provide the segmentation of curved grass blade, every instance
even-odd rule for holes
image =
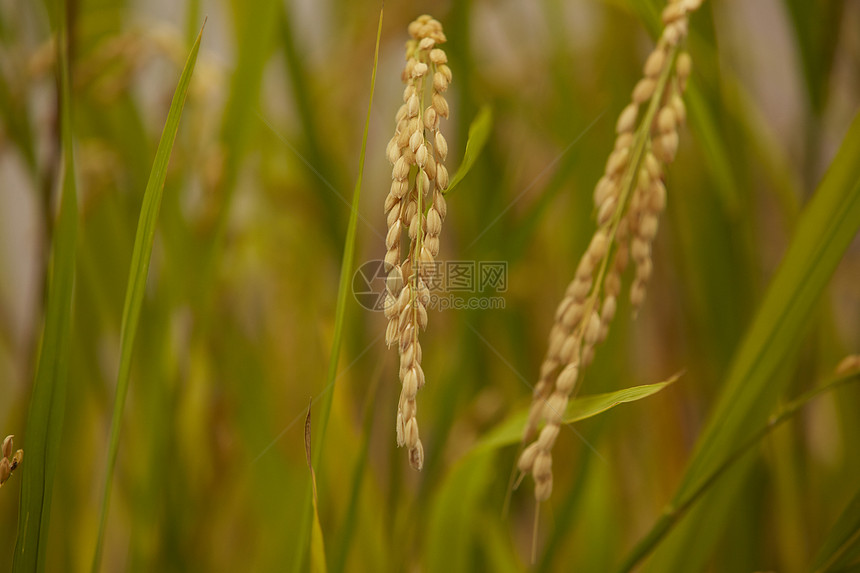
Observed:
[[[823,181],[801,216],[791,243],[762,303],[736,354],[721,395],[700,438],[691,462],[674,498],[676,505],[732,451],[735,445],[762,425],[772,410],[790,378],[775,376],[781,368],[791,368],[796,356],[795,352],[808,328],[819,299],[844,253],[860,228],[860,113],[855,118]],[[716,543],[732,505],[731,501],[742,484],[748,465],[739,464],[731,479],[724,480],[710,501],[704,501],[655,555],[655,568],[659,570],[700,570]],[[710,526],[706,532],[695,526],[705,518]]]
[[[327,570],[326,565],[324,542],[319,517],[317,487],[315,473],[313,468],[311,450],[311,409],[313,400],[312,397],[309,401],[304,430],[306,457],[311,476],[313,511],[313,517],[311,541],[311,571],[314,573],[326,573]]]
[[[460,183],[472,168],[480,155],[487,141],[492,130],[493,120],[492,109],[488,106],[484,106],[470,125],[468,137],[464,154],[463,160],[457,171],[451,179],[448,188],[443,192],[446,195],[450,194]]]
[[[380,12],[372,70],[369,102],[359,159],[359,169],[352,199],[351,210],[343,255],[338,289],[333,338],[325,389],[327,389],[322,400],[320,428],[318,434],[317,443],[312,460],[314,466],[319,468],[322,449],[333,400],[334,390],[343,338],[347,299],[353,273],[358,217],[358,211],[366,154],[367,143],[377,72],[384,11],[381,7]],[[296,572],[302,571],[307,547],[307,541],[311,525],[311,491],[305,497],[294,568]]]
[[[52,258],[47,299],[47,308],[38,366],[24,435],[28,459],[22,469],[23,475],[19,514],[18,533],[13,560],[13,572],[44,571],[54,477],[57,469],[65,405],[73,286],[75,277],[75,253],[77,237],[77,202],[71,113],[67,23],[64,9],[60,4],[58,50],[60,123],[62,162],[58,173],[62,191],[58,220],[52,242]]]
[[[128,390],[133,349],[143,301],[157,221],[169,162],[191,78],[196,62],[203,31],[201,28],[184,67],[172,101],[144,195],[133,251],[124,307],[121,331],[120,361],[110,434],[103,496],[100,513],[99,527],[92,569],[94,573],[98,571],[100,566],[113,476],[118,449],[124,403]]]
[[[619,568],[619,572],[631,571],[643,559],[647,556],[696,502],[738,461],[753,447],[755,446],[775,428],[791,418],[813,399],[847,383],[860,380],[860,374],[855,373],[839,376],[829,382],[810,391],[786,405],[780,412],[770,417],[765,425],[754,433],[732,452],[708,475],[699,482],[698,486],[677,503],[668,507],[645,537],[637,544]],[[858,507],[854,507],[854,514],[850,518],[855,526],[860,525],[860,516],[857,512]],[[856,535],[849,536],[848,541],[857,541]],[[838,549],[843,544],[837,543],[834,549]],[[841,534],[845,529],[835,528]]]
[[[858,491],[851,500],[830,531],[816,556],[812,570],[818,573],[834,570],[839,567],[846,566],[852,557],[856,558],[857,549],[860,544],[860,491]]]
[[[611,392],[587,396],[578,397],[570,401],[565,413],[563,423],[568,424],[583,420],[597,415],[624,403],[637,401],[655,394],[674,382],[681,376],[680,372],[665,381],[653,384],[637,386]],[[528,414],[528,410],[521,410],[510,416],[476,444],[471,453],[493,450],[520,442],[522,438],[522,431]]]

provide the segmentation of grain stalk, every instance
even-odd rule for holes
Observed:
[[[444,163],[447,156],[447,143],[439,128],[441,118],[449,118],[449,109],[444,95],[452,78],[445,52],[436,46],[446,41],[441,24],[429,16],[423,15],[410,24],[408,30],[412,39],[406,44],[406,63],[402,76],[405,85],[403,102],[396,115],[396,129],[385,153],[392,166],[392,184],[385,203],[387,225],[385,267],[387,273],[385,307],[385,314],[389,321],[386,333],[386,342],[389,347],[397,342],[400,359],[399,378],[402,386],[396,421],[397,445],[408,447],[410,464],[419,471],[423,465],[424,453],[418,430],[416,399],[417,391],[424,386],[425,378],[421,365],[422,352],[418,337],[419,330],[428,326],[427,306],[430,298],[429,287],[435,277],[435,259],[439,251],[439,237],[447,209],[443,193],[449,183],[449,175]],[[408,237],[407,257],[401,262],[401,249],[407,242],[403,235],[404,228]],[[425,107],[428,96],[431,104]],[[430,198],[429,208],[424,201]]]
[[[632,255],[636,268],[629,295],[635,314],[644,302],[646,286],[652,272],[651,247],[666,200],[666,191],[663,181],[663,166],[674,159],[678,145],[678,127],[685,120],[686,111],[681,97],[690,74],[691,62],[689,55],[680,49],[688,28],[688,14],[699,7],[701,0],[671,0],[661,15],[665,26],[656,47],[644,64],[644,77],[635,85],[630,102],[622,111],[616,124],[617,140],[607,162],[604,175],[596,185],[594,198],[598,227],[557,310],[546,356],[541,367],[523,437],[524,448],[518,460],[520,479],[531,472],[535,480],[535,497],[538,502],[548,499],[552,491],[552,448],[557,438],[564,413],[581,377],[581,372],[593,359],[596,344],[605,340],[616,311],[624,272]],[[637,124],[640,108],[647,102],[647,109]],[[540,420],[546,423],[535,439]]]

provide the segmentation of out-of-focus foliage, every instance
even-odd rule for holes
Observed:
[[[419,395],[425,471],[414,473],[394,443],[398,357],[382,342],[386,319],[349,293],[333,393],[327,381],[344,247],[364,128],[380,5],[357,2],[202,1],[138,3],[82,0],[68,3],[71,105],[78,211],[65,412],[59,444],[45,570],[84,571],[92,566],[119,359],[122,312],[141,202],[176,82],[204,16],[209,20],[168,170],[133,359],[105,540],[104,571],[279,571],[311,567],[302,511],[310,491],[303,427],[309,397],[314,399],[314,441],[319,430],[317,404],[332,400],[323,448],[314,451],[320,527],[329,571],[520,571],[528,566],[534,510],[530,481],[519,487],[502,515],[517,447],[475,450],[491,431],[527,406],[558,302],[593,231],[591,196],[612,146],[615,118],[627,102],[657,28],[660,2],[612,1],[386,3],[357,227],[353,270],[384,255],[383,203],[391,174],[384,153],[402,93],[401,72],[407,23],[428,10],[445,25],[452,80],[447,134],[452,175],[462,160],[470,124],[486,106],[492,109],[492,129],[481,154],[449,200],[439,260],[506,263],[505,284],[456,294],[459,300],[504,301],[432,312],[422,343],[427,384]],[[860,349],[860,261],[856,209],[829,223],[815,195],[860,105],[860,7],[855,2],[706,2],[692,18],[689,45],[694,67],[679,155],[667,172],[668,206],[654,249],[655,270],[643,309],[633,322],[626,301],[584,381],[582,397],[653,383],[683,369],[684,376],[655,395],[577,423],[561,433],[554,453],[555,493],[541,509],[536,570],[606,571],[616,567],[692,478],[723,460],[707,453],[721,425],[728,452],[783,404],[825,379],[844,355]],[[65,235],[60,208],[61,157],[52,3],[2,2],[0,6],[0,429],[25,450],[24,464],[0,490],[0,571],[9,570],[16,541],[21,483],[40,465],[28,459],[28,421],[39,357],[50,351],[52,245]],[[759,444],[713,487],[645,565],[654,570],[797,571],[856,562],[859,457],[851,452],[860,435],[860,387],[850,383],[818,398]],[[754,357],[736,353],[754,333],[786,334],[766,318],[795,293],[810,297],[778,357],[765,343]],[[832,166],[844,178],[828,195],[857,199],[856,164]],[[803,255],[811,275],[777,270],[789,244]],[[768,365],[754,385],[738,384],[738,367],[754,358]],[[812,249],[832,233],[840,238],[821,263]]]

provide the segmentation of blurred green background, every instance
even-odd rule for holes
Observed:
[[[142,196],[179,72],[205,15],[208,21],[167,178],[125,410],[102,568],[106,571],[279,571],[308,568],[302,514],[310,478],[305,461],[303,423],[308,399],[324,397],[341,261],[367,106],[379,5],[341,0],[134,2],[73,0],[68,5],[79,224],[67,401],[49,535],[47,571],[81,571],[91,568],[115,387],[123,301]],[[384,255],[383,205],[391,174],[384,152],[399,104],[406,25],[425,11],[443,22],[452,72],[451,119],[444,123],[452,174],[461,159],[469,125],[483,105],[493,106],[494,128],[481,159],[449,200],[439,259],[508,262],[504,309],[434,311],[422,340],[427,385],[419,395],[419,419],[427,456],[423,473],[415,473],[395,445],[394,425],[398,391],[396,351],[384,348],[385,318],[348,298],[345,335],[322,460],[316,469],[321,523],[329,571],[519,571],[528,566],[534,505],[530,480],[514,492],[508,516],[501,515],[516,448],[489,455],[468,455],[477,438],[529,402],[555,309],[593,231],[591,194],[613,143],[615,118],[627,102],[657,33],[660,3],[630,0],[544,0],[529,3],[479,0],[456,2],[387,2],[357,233],[356,266]],[[785,252],[800,214],[837,151],[860,101],[860,3],[829,0],[708,1],[691,19],[690,49],[694,68],[679,156],[667,171],[668,205],[655,246],[655,271],[643,310],[633,322],[626,302],[586,376],[583,395],[661,381],[681,369],[685,376],[660,394],[581,423],[562,433],[554,452],[555,489],[541,513],[537,570],[609,571],[646,531],[676,490],[738,347]],[[25,425],[42,333],[59,153],[54,50],[48,8],[43,3],[1,0],[0,22],[0,430],[25,450],[24,465],[0,491],[0,571],[10,570],[16,535],[20,486],[27,466]],[[860,389],[850,386],[823,396],[757,445],[734,496],[716,490],[725,518],[699,519],[697,543],[677,550],[688,571],[805,571],[860,481]],[[860,345],[860,246],[854,240],[803,332],[803,342],[778,371],[783,402],[811,387]]]

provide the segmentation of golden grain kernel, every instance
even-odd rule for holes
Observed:
[[[641,263],[650,257],[650,246],[648,242],[637,236],[631,241],[631,254],[633,258],[637,263]]]
[[[398,219],[388,230],[385,241],[386,247],[387,249],[391,249],[394,245],[400,241],[401,229],[401,223]]]
[[[428,155],[427,146],[422,144],[417,148],[415,156],[415,160],[417,165],[422,168],[426,165]],[[429,180],[428,183],[422,186],[422,190],[426,192],[429,188]],[[421,171],[425,178],[427,177],[426,173],[423,170]]]
[[[402,385],[403,396],[407,399],[411,399],[416,396],[418,389],[418,381],[417,374],[414,368],[410,368],[405,374]]]
[[[558,391],[570,395],[574,389],[578,379],[579,369],[577,364],[568,364],[560,373],[556,382],[556,387]]]
[[[653,264],[650,258],[637,265],[636,270],[636,279],[645,283],[649,280],[653,270]]]
[[[386,148],[386,156],[389,162],[393,165],[399,158],[401,154],[400,148],[397,144],[397,137],[392,137],[388,144]]]
[[[570,363],[575,359],[579,344],[578,339],[573,335],[568,335],[559,351],[558,357],[562,363]]]
[[[536,443],[532,443],[523,450],[518,460],[517,464],[519,471],[526,473],[530,473],[532,470],[537,456],[540,451],[540,449]]]
[[[423,445],[420,440],[409,450],[409,457],[410,465],[417,471],[421,471],[423,467],[424,459],[424,452]]]
[[[647,59],[643,68],[643,72],[646,77],[655,78],[660,75],[666,59],[666,52],[660,47],[656,47],[651,53]]]
[[[572,299],[565,299],[570,302],[560,320],[564,325],[567,328],[571,330],[578,324],[584,314],[584,310],[583,306]]]
[[[447,213],[447,204],[445,199],[442,193],[435,193],[433,200],[433,206],[438,212],[442,220],[444,221],[446,217]],[[446,173],[447,176],[447,170]]]
[[[665,208],[666,202],[666,194],[667,194],[665,186],[662,181],[656,179],[649,188],[648,197],[648,208],[656,213],[660,213]]]
[[[442,224],[442,220],[437,210],[433,207],[431,207],[428,212],[427,223],[427,231],[429,235],[434,236],[438,235],[441,231]]]
[[[614,195],[617,190],[613,182],[613,180],[606,176],[603,176],[598,182],[595,188],[593,196],[593,200],[596,207],[599,207],[610,195]]]
[[[606,230],[598,230],[592,238],[588,248],[588,252],[593,261],[599,261],[606,255],[608,248],[608,242]]]
[[[635,280],[631,287],[630,295],[630,299],[631,303],[634,308],[639,308],[644,301],[646,292],[645,289],[645,284],[638,280]]]
[[[617,202],[616,197],[610,197],[602,203],[598,211],[598,224],[602,226],[608,223],[614,214]]]
[[[626,167],[629,159],[629,148],[622,148],[612,152],[608,158],[605,170],[606,175],[611,176],[618,174]]]
[[[675,112],[676,118],[679,124],[683,124],[686,120],[686,107],[681,96],[675,92],[671,98],[669,104]]]
[[[445,138],[442,133],[437,131],[435,135],[435,149],[440,161],[445,161],[447,157],[448,151],[448,147],[447,142]]]
[[[11,467],[10,462],[7,458],[3,457],[0,461],[0,486],[7,481],[11,474]]]
[[[669,163],[673,161],[678,149],[679,139],[677,132],[671,132],[662,135],[660,138],[660,145],[663,155],[662,159],[665,163]]]
[[[440,242],[438,236],[435,236],[426,238],[424,244],[428,251],[435,257],[437,256],[439,252]]]
[[[559,356],[562,347],[567,339],[567,333],[557,325],[554,325],[551,331],[549,339],[548,355],[555,357]]]
[[[420,303],[416,306],[418,313],[418,326],[420,326],[422,330],[427,330],[427,307]]]
[[[592,362],[594,358],[595,351],[594,344],[586,344],[583,348],[581,362],[584,367],[588,367]]]
[[[437,163],[432,154],[428,154],[424,168],[430,180],[436,180],[437,169],[436,167]]]
[[[548,500],[551,496],[553,484],[553,477],[551,472],[540,480],[535,479],[535,498],[538,503]]]
[[[589,256],[587,251],[581,258],[576,271],[576,280],[581,281],[590,281],[596,266],[596,261]]]
[[[660,180],[662,176],[662,170],[658,161],[652,152],[648,152],[645,157],[644,166],[647,171],[649,175],[650,180]]]
[[[437,166],[436,180],[438,188],[443,190],[448,188],[449,181],[449,175],[446,167],[440,163]],[[442,212],[440,209],[440,214]]]
[[[402,412],[398,411],[396,421],[396,442],[399,448],[405,445],[405,425],[403,417]]]
[[[430,51],[429,57],[430,61],[434,64],[439,65],[448,63],[447,56],[445,52],[441,49],[436,48]]]
[[[591,289],[591,280],[589,276],[589,280],[581,280],[577,278],[573,281],[568,289],[569,296],[573,297],[576,302],[583,302]]]
[[[615,141],[613,150],[618,150],[624,148],[628,148],[632,145],[634,138],[633,132],[626,132],[618,135]]]
[[[641,219],[639,226],[639,233],[645,240],[652,241],[656,235],[658,228],[659,220],[656,214],[648,212]]]
[[[452,73],[450,69],[447,65],[443,64],[438,66],[438,71],[443,74],[446,79],[447,79],[449,83],[452,81]]]
[[[443,96],[438,93],[434,92],[432,96],[432,105],[436,111],[438,115],[445,118],[449,118],[449,108],[448,104],[446,100]]]
[[[418,62],[414,67],[412,71],[412,78],[421,78],[428,72],[428,65],[422,62]]]
[[[675,131],[677,124],[677,119],[672,107],[668,106],[664,106],[659,112],[657,118],[657,126],[660,133],[666,133]]]
[[[669,25],[664,28],[661,38],[662,43],[669,47],[672,47],[677,45],[681,38],[681,32],[679,28],[673,25]]]
[[[395,250],[391,250],[386,252],[384,259],[384,261],[386,268],[390,268],[396,265],[399,261],[399,253]]]
[[[563,419],[569,398],[565,395],[557,392],[551,395],[546,401],[543,414],[548,424],[560,424]]]
[[[438,92],[443,92],[447,91],[449,83],[445,75],[438,71],[434,73],[433,82],[433,89]]]
[[[556,424],[547,424],[541,431],[536,442],[539,446],[541,450],[547,451],[551,450],[556,440],[560,430],[560,426]]]
[[[2,457],[7,458],[11,458],[13,451],[13,441],[14,435],[8,435],[4,440],[2,444]]]
[[[669,3],[664,9],[661,16],[664,24],[668,25],[684,17],[686,12],[686,7],[681,3]]]
[[[416,152],[423,142],[424,140],[420,130],[413,132],[409,139],[409,148],[413,153]]]
[[[400,200],[398,196],[394,194],[391,190],[386,197],[386,200],[384,206],[384,213],[386,214],[390,213],[392,209],[398,208]],[[392,181],[392,187],[395,183],[399,184],[402,182],[398,181]]]
[[[632,93],[632,98],[633,102],[640,105],[649,100],[653,94],[657,83],[651,78],[642,78],[636,85]]]
[[[388,324],[386,330],[386,346],[389,348],[397,341],[398,337],[398,322],[395,320],[391,320]]]
[[[623,133],[632,131],[634,129],[638,111],[638,106],[630,102],[622,111],[616,124],[616,133]]]
[[[592,311],[589,317],[584,336],[585,344],[591,345],[596,342],[600,326],[600,319],[596,311]]]
[[[533,473],[536,481],[538,480],[542,481],[551,478],[552,470],[552,459],[550,453],[544,450],[540,450],[536,455],[533,467]]]

